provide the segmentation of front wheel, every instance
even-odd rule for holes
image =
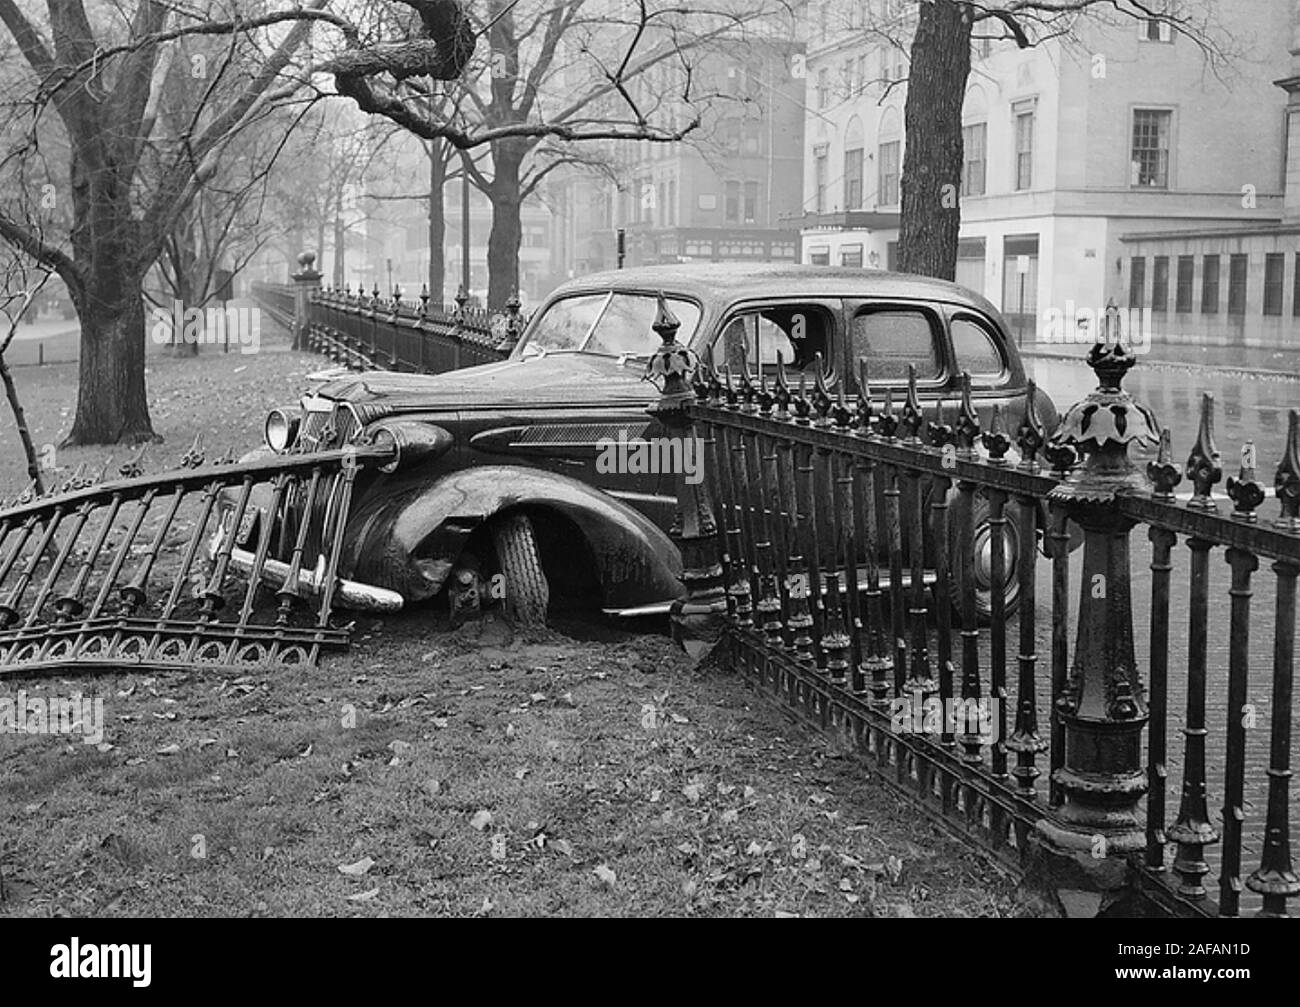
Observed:
[[[972,501],[974,513],[974,561],[973,566],[976,614],[979,620],[986,623],[991,620],[994,584],[993,571],[993,527],[990,521],[991,508],[987,497],[977,494]],[[1005,615],[1009,617],[1016,611],[1020,600],[1020,585],[1017,573],[1020,529],[1019,516],[1014,507],[1008,503],[1003,510],[1004,522],[1002,529],[1004,564],[1004,578],[999,586],[1003,596]],[[965,516],[959,497],[954,497],[950,510],[949,539],[949,561],[951,565],[951,602],[959,618],[962,611],[966,588],[962,582],[959,554],[960,528]]]
[[[512,514],[496,518],[490,527],[498,568],[504,579],[506,616],[517,626],[534,627],[545,625],[549,601],[549,584],[543,571],[535,532],[531,521],[526,515]]]

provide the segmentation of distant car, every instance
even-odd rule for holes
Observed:
[[[636,268],[588,276],[563,284],[540,306],[507,360],[435,376],[376,371],[336,376],[302,398],[298,408],[272,411],[266,422],[266,447],[254,454],[326,449],[369,437],[390,438],[401,450],[392,470],[359,476],[345,538],[340,575],[417,602],[440,593],[457,567],[502,574],[509,605],[526,619],[543,618],[549,597],[586,598],[608,612],[628,615],[664,611],[680,593],[681,560],[667,533],[676,508],[672,475],[600,471],[598,441],[655,437],[657,426],[645,412],[657,393],[641,376],[658,339],[651,329],[660,290],[681,324],[677,339],[717,365],[737,369],[742,352],[773,376],[779,349],[792,376],[822,356],[829,386],[857,394],[854,359],[867,357],[873,397],[892,386],[901,405],[909,363],[916,366],[922,400],[957,402],[961,371],[972,375],[974,401],[984,424],[999,403],[1013,432],[1024,415],[1025,371],[1003,319],[988,301],[954,284],[916,276],[812,266],[749,264],[694,264]],[[981,609],[988,610],[991,584],[987,504],[977,497],[977,565]],[[1014,571],[1019,542],[1015,514],[1007,508],[1006,569]],[[1039,391],[1038,412],[1049,432],[1058,421],[1055,406]],[[1008,605],[1015,605],[1015,577],[1006,585]],[[252,527],[243,527],[238,538],[249,541]]]

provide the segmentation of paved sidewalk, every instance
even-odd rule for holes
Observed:
[[[1144,363],[1188,368],[1283,376],[1300,378],[1300,350],[1280,350],[1254,347],[1182,346],[1155,345],[1141,358]],[[1021,355],[1026,358],[1060,358],[1077,361],[1082,364],[1089,347],[1085,344],[1054,344],[1036,343],[1021,347]]]

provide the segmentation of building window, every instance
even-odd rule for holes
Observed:
[[[840,265],[846,267],[861,268],[863,265],[863,245],[859,243],[843,245],[840,252]]]
[[[961,196],[980,196],[985,194],[986,147],[987,126],[984,122],[963,127],[963,167],[961,185]]]
[[[830,252],[829,247],[825,246],[814,247],[809,249],[809,264],[826,266],[830,264]]]
[[[733,181],[727,181],[724,188],[724,217],[727,223],[740,223],[740,212],[741,186],[739,182]]]
[[[1281,315],[1283,311],[1283,285],[1285,265],[1285,253],[1266,253],[1265,257],[1263,315]]]
[[[1168,188],[1169,137],[1172,112],[1165,110],[1139,110],[1134,111],[1132,138],[1131,169],[1131,184],[1135,186],[1161,188]]]
[[[743,219],[745,223],[751,224],[756,222],[758,210],[759,184],[755,181],[746,181],[744,185]]]
[[[1164,313],[1168,311],[1169,260],[1168,256],[1155,256],[1153,264],[1152,307],[1153,312]]]
[[[878,194],[879,204],[887,206],[897,205],[899,201],[899,193],[900,141],[893,141],[879,145],[879,167]]]
[[[867,57],[864,53],[857,58],[857,94],[865,92],[868,83],[867,78]]]
[[[825,201],[827,182],[827,151],[825,145],[821,145],[814,151],[814,213],[825,213]]]
[[[818,70],[816,81],[817,103],[817,108],[825,108],[829,102],[829,76],[828,69],[824,67]]]
[[[860,147],[845,151],[844,174],[844,210],[858,210],[862,208],[863,190],[863,176],[864,150]]]
[[[1144,18],[1139,21],[1139,41],[1169,43],[1173,41],[1172,27],[1169,23],[1158,18]]]
[[[1246,310],[1248,256],[1244,254],[1230,254],[1229,271],[1228,314],[1233,315],[1244,315]]]
[[[1025,190],[1032,187],[1034,113],[1032,108],[1015,113],[1015,190]]]
[[[1219,313],[1219,295],[1220,257],[1216,254],[1203,256],[1203,270],[1201,308],[1202,313],[1211,314]]]
[[[1180,313],[1190,313],[1193,309],[1193,294],[1194,256],[1188,255],[1180,255],[1177,260],[1177,269],[1175,303],[1175,312]]]
[[[1129,308],[1140,308],[1144,306],[1145,284],[1145,257],[1131,257],[1130,276]]]

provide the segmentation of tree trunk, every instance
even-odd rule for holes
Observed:
[[[149,416],[145,383],[145,318],[140,277],[122,275],[116,285],[117,297],[110,302],[90,296],[77,308],[81,325],[78,399],[74,425],[64,445],[135,443],[156,439]]]
[[[935,0],[920,4],[920,20],[912,43],[905,110],[905,154],[901,182],[901,210],[898,270],[952,280],[955,276],[960,216],[959,198],[963,160],[962,107],[970,66],[970,8],[953,0]]]
[[[27,464],[27,473],[33,489],[37,495],[43,495],[46,489],[42,480],[39,460],[10,369],[2,353],[0,353],[0,380],[3,384],[7,401],[14,416],[19,437]]]
[[[488,245],[488,260],[489,282],[487,308],[501,311],[510,297],[518,288],[519,256],[522,233],[520,180],[523,152],[517,142],[501,141],[493,144],[493,180],[488,195],[492,205],[492,221]]]
[[[441,306],[444,302],[445,272],[445,245],[446,227],[444,193],[447,170],[443,140],[432,140],[429,146],[429,178],[428,235],[429,257],[427,282],[431,305]]]
[[[333,223],[333,287],[337,290],[343,289],[346,282],[346,231],[341,208],[336,206]]]

